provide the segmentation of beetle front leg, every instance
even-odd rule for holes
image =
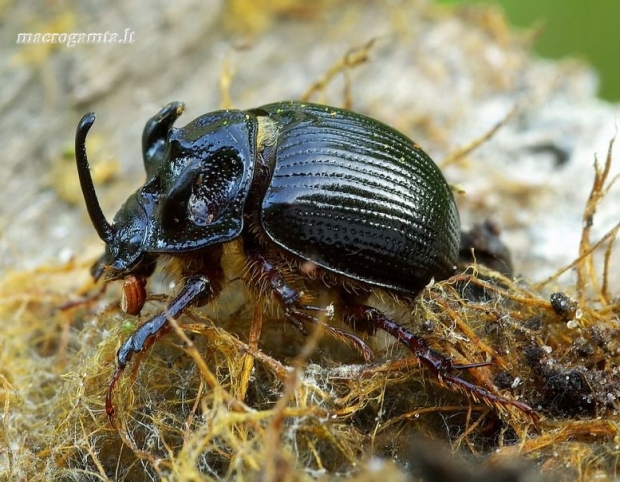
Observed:
[[[132,356],[147,349],[160,338],[170,332],[172,328],[168,320],[172,318],[176,319],[191,306],[201,305],[213,295],[212,283],[208,277],[203,275],[195,275],[188,278],[178,295],[167,305],[165,310],[150,319],[138,328],[134,332],[121,346],[117,353],[117,368],[108,386],[105,403],[107,415],[112,425],[115,411],[112,401],[112,396],[114,387]]]
[[[493,363],[486,362],[467,364],[454,364],[447,358],[431,348],[423,338],[415,335],[397,323],[389,319],[378,309],[363,305],[355,305],[345,309],[343,321],[356,329],[373,335],[377,329],[383,330],[405,345],[418,359],[420,363],[429,369],[439,380],[450,388],[464,393],[475,400],[480,400],[492,408],[512,406],[525,413],[531,420],[536,421],[536,415],[533,409],[525,403],[506,399],[455,375],[451,372],[458,370],[474,368],[491,365]]]
[[[373,358],[373,353],[364,341],[356,335],[338,329],[320,321],[317,317],[311,315],[306,311],[326,312],[326,309],[315,306],[302,304],[301,299],[302,295],[287,284],[281,272],[261,255],[253,255],[254,262],[250,265],[255,278],[266,280],[271,291],[284,310],[287,321],[297,328],[303,335],[308,335],[303,322],[309,322],[315,325],[319,325],[334,337],[347,343],[355,348],[367,362]]]

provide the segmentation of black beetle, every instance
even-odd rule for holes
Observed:
[[[177,259],[184,285],[163,311],[143,324],[121,346],[117,354],[118,368],[108,388],[106,408],[111,421],[114,413],[111,397],[114,386],[132,355],[143,350],[172,329],[166,317],[177,317],[189,307],[205,304],[219,295],[225,281],[221,259],[225,242],[240,243],[246,260],[245,283],[259,293],[271,292],[284,310],[286,318],[304,333],[304,322],[319,322],[310,312],[323,309],[303,303],[301,293],[284,279],[284,268],[339,294],[342,304],[342,319],[352,327],[370,334],[381,328],[403,343],[444,383],[490,405],[512,405],[531,415],[532,409],[524,403],[507,400],[454,375],[452,371],[489,364],[456,365],[376,309],[362,304],[373,288],[382,288],[397,297],[414,297],[433,279],[445,279],[454,273],[459,250],[459,216],[450,188],[437,166],[414,142],[385,124],[353,112],[327,106],[290,101],[271,104],[247,111],[223,110],[204,115],[182,128],[171,127],[183,110],[183,103],[170,103],[145,124],[142,142],[147,182],[127,200],[109,225],[97,201],[86,154],[85,138],[96,117],[91,112],[82,118],[76,132],[76,157],[81,186],[91,220],[107,249],[92,271],[96,279],[105,274],[108,279],[131,278],[127,290],[152,274],[159,256]],[[354,345],[368,361],[373,354],[359,337],[326,325],[327,330]],[[130,304],[132,312],[140,312],[145,296],[138,296]]]

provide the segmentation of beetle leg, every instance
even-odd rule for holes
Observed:
[[[205,302],[213,293],[211,281],[206,275],[195,275],[188,278],[180,292],[167,306],[165,310],[150,319],[138,328],[134,332],[121,346],[117,353],[117,368],[108,386],[106,397],[106,412],[112,426],[115,411],[112,402],[112,394],[116,383],[121,376],[127,364],[134,354],[141,352],[147,349],[157,340],[171,331],[172,327],[168,322],[168,318],[178,318],[185,310],[194,305],[199,305]]]
[[[463,393],[475,400],[480,401],[493,408],[500,407],[512,406],[523,412],[535,422],[536,418],[534,410],[528,405],[522,402],[509,400],[493,393],[479,386],[465,380],[453,374],[454,370],[473,368],[490,365],[486,362],[460,365],[454,364],[447,358],[431,348],[423,338],[415,335],[397,323],[389,319],[378,309],[363,305],[355,305],[345,309],[343,321],[357,329],[373,335],[377,329],[383,330],[405,345],[418,359],[420,363],[430,370],[440,381],[452,389]]]
[[[257,263],[253,265],[259,269],[259,276],[266,280],[272,292],[284,310],[287,321],[297,328],[304,336],[308,336],[303,321],[309,322],[315,325],[319,325],[332,336],[345,342],[356,349],[363,357],[365,361],[370,361],[374,356],[371,350],[363,340],[354,334],[347,332],[341,330],[323,322],[306,311],[327,312],[325,308],[309,305],[302,304],[301,299],[301,294],[289,286],[286,282],[281,272],[261,255],[255,255],[254,257]]]

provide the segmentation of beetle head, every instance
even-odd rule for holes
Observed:
[[[141,263],[145,250],[146,237],[149,221],[146,213],[143,207],[138,201],[137,197],[134,193],[128,199],[118,212],[114,219],[113,228],[113,238],[106,242],[106,249],[105,256],[106,264],[113,272],[124,273],[132,271]]]
[[[194,250],[233,239],[239,235],[243,227],[243,211],[253,177],[256,152],[256,117],[240,111],[221,111],[202,116],[183,128],[173,128],[172,124],[182,111],[182,103],[172,103],[165,107],[147,123],[143,135],[143,153],[147,179],[143,187],[129,197],[115,217],[113,224],[108,223],[99,205],[90,173],[85,146],[85,138],[95,119],[94,113],[85,115],[79,123],[76,134],[76,157],[81,186],[91,220],[100,237],[106,244],[106,252],[93,268],[93,274],[97,279],[105,272],[108,278],[120,278],[127,274],[151,272],[157,255],[163,253],[176,253]]]

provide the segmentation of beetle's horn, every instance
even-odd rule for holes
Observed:
[[[95,117],[95,113],[87,113],[80,121],[76,130],[75,149],[78,173],[82,190],[90,218],[100,238],[108,245],[113,239],[113,229],[106,219],[99,204],[92,179],[86,152],[85,140],[87,134],[94,123]]]

